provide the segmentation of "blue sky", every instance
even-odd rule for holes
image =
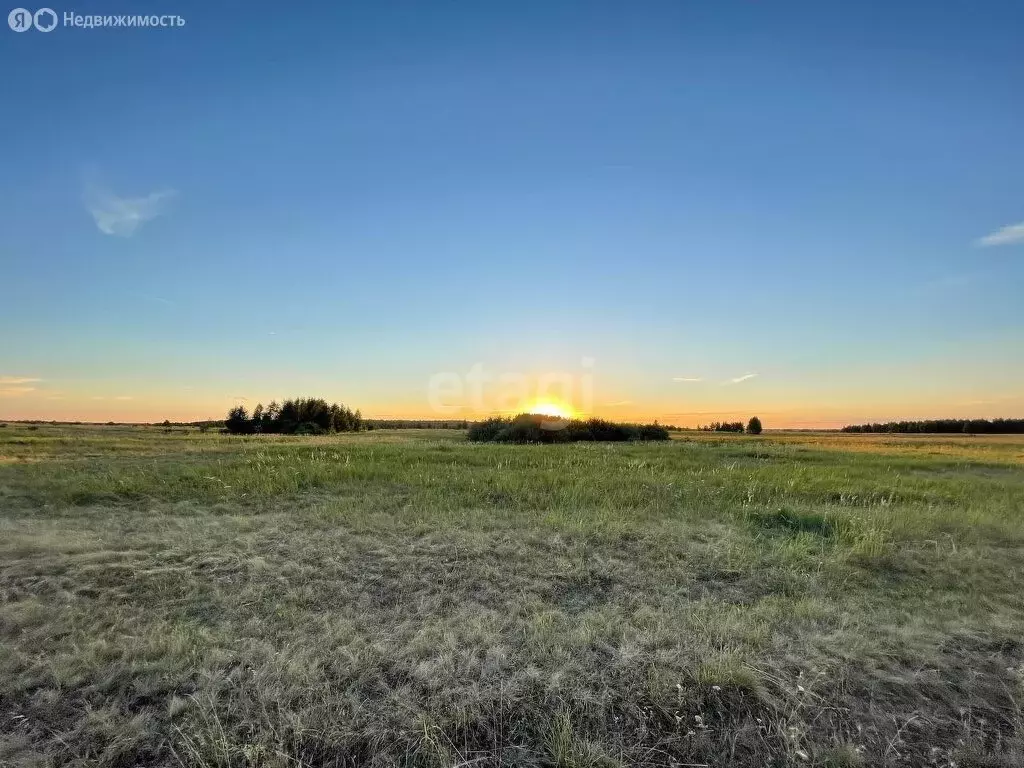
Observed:
[[[588,412],[689,423],[757,411],[769,426],[831,424],[868,418],[1024,413],[1024,230],[1003,229],[1024,222],[1024,5],[1018,3],[675,2],[335,3],[292,8],[254,2],[243,10],[197,3],[98,3],[53,9],[83,14],[177,13],[186,26],[172,29],[74,29],[0,33],[3,168],[0,181],[0,417],[129,419],[198,418],[220,415],[230,404],[312,393],[343,400],[371,415],[474,416],[466,402],[437,415],[427,396],[432,375],[483,366],[496,374],[582,373],[580,360],[593,358],[594,398],[574,405]]]

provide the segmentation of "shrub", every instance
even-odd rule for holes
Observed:
[[[577,433],[576,439],[582,440],[605,441],[624,441],[632,439],[639,439],[637,429],[631,425],[616,423],[600,419],[591,419],[578,428],[571,426]]]
[[[526,443],[562,443],[586,441],[602,441],[619,442],[633,440],[669,440],[669,430],[657,424],[639,425],[612,422],[600,419],[578,420],[558,419],[536,414],[520,414],[514,417],[495,417],[471,424],[467,436],[470,441],[479,442]]]
[[[637,439],[655,441],[666,440],[670,439],[669,429],[656,423],[637,426],[638,434]]]
[[[752,416],[749,421],[746,428],[746,432],[749,434],[756,435],[761,434],[762,430],[762,425],[760,419],[756,416]]]
[[[473,423],[469,427],[467,435],[470,441],[481,442],[487,442],[494,441],[497,435],[510,421],[503,418],[496,417]]]

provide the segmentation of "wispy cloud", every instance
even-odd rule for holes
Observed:
[[[692,383],[701,382],[704,380],[700,377],[673,377],[672,381],[676,382],[685,383]]]
[[[629,400],[622,400],[602,404],[605,407],[618,407],[632,405],[633,401]]]
[[[0,387],[0,397],[15,397],[24,395],[36,391],[34,387]]]
[[[1016,394],[1010,395],[996,395],[983,399],[978,399],[963,401],[957,405],[965,406],[992,405],[1017,400],[1024,400],[1024,396]]]
[[[0,397],[16,397],[28,394],[36,391],[35,387],[29,386],[42,380],[34,377],[8,376],[0,376]]]
[[[976,244],[980,246],[992,246],[1005,245],[1019,243],[1024,243],[1024,222],[1007,226],[979,239]]]
[[[84,192],[84,200],[86,207],[92,216],[98,229],[104,234],[123,237],[131,237],[141,225],[165,213],[169,202],[177,193],[173,190],[166,189],[153,192],[143,197],[133,198],[119,197],[108,189],[95,183],[88,183]]]
[[[748,380],[756,377],[760,374],[754,373],[747,373],[738,377],[730,379],[722,383],[729,384],[737,384]]]
[[[158,303],[166,306],[173,307],[177,306],[176,302],[159,296],[146,294],[137,294],[138,298],[151,302]]]

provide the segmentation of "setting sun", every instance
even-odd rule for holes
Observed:
[[[567,404],[558,402],[551,400],[538,400],[524,409],[528,413],[564,419],[571,419],[577,416],[575,410]]]

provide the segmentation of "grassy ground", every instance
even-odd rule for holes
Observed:
[[[1024,438],[843,435],[681,436],[667,444],[472,445],[453,431],[382,432],[322,438],[242,438],[141,428],[7,425],[0,435],[0,765],[374,766],[485,766],[1020,766],[1024,759]]]

